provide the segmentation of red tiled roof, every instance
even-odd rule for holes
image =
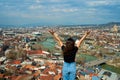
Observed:
[[[43,54],[42,51],[43,50],[31,50],[26,52],[29,54]]]
[[[16,67],[15,66],[7,65],[6,64],[6,68],[10,69],[15,71],[16,69]]]
[[[31,75],[22,75],[18,76],[14,76],[9,80],[30,80],[34,77]]]
[[[50,66],[49,64],[50,69],[55,69],[56,67],[56,65],[55,64],[51,64]]]
[[[93,76],[98,76],[98,74],[92,73],[89,74],[91,78]]]
[[[41,75],[40,78],[40,80],[53,80],[54,76],[50,75]]]
[[[28,69],[32,69],[36,67],[35,66],[29,65],[25,65],[24,68]]]
[[[21,77],[19,76],[11,76],[11,78],[9,79],[14,80],[18,80],[15,78]]]
[[[38,71],[34,73],[33,76],[36,77],[40,75],[40,71]]]
[[[59,74],[55,76],[54,79],[55,80],[59,80],[62,76],[63,75]]]
[[[22,62],[19,60],[15,60],[14,59],[13,64],[20,64]]]
[[[42,73],[44,74],[48,74],[49,68],[45,69]]]
[[[4,74],[0,74],[0,78],[3,78]]]

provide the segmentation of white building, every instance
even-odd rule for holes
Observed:
[[[119,80],[120,75],[119,77],[118,74],[107,70],[102,69],[98,74],[99,77],[103,80]]]

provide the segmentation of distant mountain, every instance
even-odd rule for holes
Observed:
[[[119,26],[120,26],[120,22],[111,22],[107,24],[112,24],[110,25],[115,24]]]
[[[108,22],[110,23],[100,24],[88,24],[76,25],[60,25],[57,27],[78,27],[79,26],[85,28],[111,28],[115,25],[120,26],[120,22]]]
[[[105,24],[100,24],[97,26],[109,27],[113,27],[115,25],[120,26],[120,22],[110,22]]]

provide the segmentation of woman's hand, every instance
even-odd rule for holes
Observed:
[[[79,47],[85,38],[90,34],[91,30],[87,30],[89,31],[86,31],[82,38],[81,38],[77,44],[77,47]]]
[[[90,30],[86,31],[85,35],[86,34],[87,35],[89,35],[91,31]]]
[[[52,30],[54,29],[50,30],[48,30],[52,35],[56,32]]]

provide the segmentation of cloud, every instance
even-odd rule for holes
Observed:
[[[40,0],[36,0],[36,3],[40,3],[42,1]]]
[[[95,15],[98,10],[95,8],[87,8],[89,9],[85,9],[83,12],[90,15]]]
[[[75,12],[79,10],[77,9],[70,8],[68,9],[60,9],[57,8],[52,10],[54,12]]]
[[[42,9],[44,7],[41,5],[33,5],[29,6],[29,9],[33,10],[36,9]]]
[[[51,2],[62,2],[64,0],[48,0]]]
[[[90,6],[100,6],[105,5],[109,5],[110,3],[111,2],[107,1],[103,0],[105,1],[91,1],[85,2]]]
[[[89,6],[103,6],[112,5],[116,5],[120,4],[120,0],[98,0],[100,1],[96,0],[97,1],[94,0],[92,1],[86,1],[85,3]]]

